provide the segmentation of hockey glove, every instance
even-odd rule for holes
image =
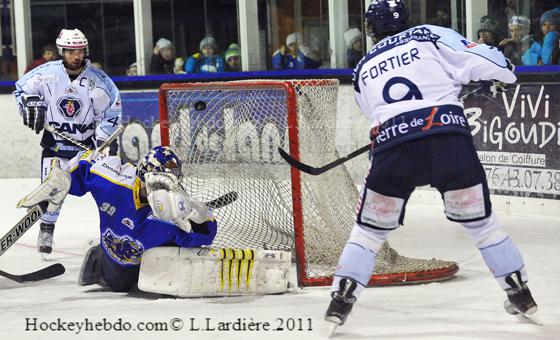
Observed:
[[[23,95],[23,110],[22,114],[23,118],[23,124],[32,129],[37,135],[43,129],[44,125],[45,118],[45,114],[47,107],[46,103],[41,96],[35,95]]]
[[[118,143],[115,139],[112,143],[103,150],[100,152],[107,156],[116,156],[118,153]],[[97,138],[96,140],[96,153],[100,153],[97,149],[99,149],[105,141],[105,139]]]
[[[481,81],[481,88],[484,90],[482,91],[490,94],[495,98],[498,94],[506,91],[507,84],[496,80],[491,80],[493,81]]]

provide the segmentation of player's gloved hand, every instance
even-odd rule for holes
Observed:
[[[116,156],[118,153],[118,144],[117,140],[115,140],[108,146],[103,149],[105,150],[99,150],[102,145],[104,144],[105,140],[105,139],[100,138],[96,138],[96,153],[97,155],[101,154],[104,156]]]
[[[507,89],[507,84],[496,80],[492,80],[490,81],[481,81],[481,88],[482,88],[484,93],[485,92],[491,94],[494,98],[500,93],[505,92]]]
[[[24,95],[22,100],[23,104],[23,113],[22,111],[23,121],[24,125],[32,129],[37,135],[42,130],[44,126],[45,116],[47,105],[41,96],[37,95]]]
[[[515,70],[515,66],[511,61],[509,58],[504,59],[506,60],[506,67],[512,72],[516,71]]]

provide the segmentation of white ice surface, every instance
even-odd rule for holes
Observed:
[[[0,258],[0,269],[16,274],[29,272],[57,262],[62,263],[68,271],[60,277],[32,284],[20,284],[0,277],[0,339],[71,339],[80,338],[103,339],[107,338],[122,339],[257,339],[325,339],[329,328],[322,318],[330,299],[328,287],[297,289],[284,295],[270,296],[195,299],[176,299],[138,293],[113,293],[96,286],[81,287],[76,284],[77,274],[88,240],[98,237],[98,217],[92,197],[69,197],[63,208],[55,233],[55,250],[47,262],[42,262],[34,246],[38,228],[34,227]],[[421,285],[365,289],[345,325],[338,328],[335,339],[505,339],[560,339],[560,213],[550,217],[500,214],[501,223],[522,251],[530,278],[529,285],[538,304],[542,326],[520,323],[516,318],[505,313],[502,306],[505,296],[488,271],[479,253],[460,226],[450,223],[443,217],[441,206],[410,203],[407,209],[406,226],[393,233],[390,238],[392,246],[406,256],[451,259],[459,263],[460,271],[454,279],[446,282]],[[184,322],[183,330],[113,332],[95,331],[26,331],[26,318],[37,318],[37,322],[89,322],[118,321],[129,322],[134,328],[138,322],[167,322],[174,318],[181,318]],[[190,318],[194,318],[196,325],[202,328],[207,317],[213,325],[242,318],[248,321],[269,322],[273,328],[279,324],[278,318],[302,319],[305,330],[311,318],[312,331],[190,331]],[[0,213],[3,221],[0,234],[4,235],[25,213],[15,208],[16,202],[38,184],[38,179],[2,179],[0,183]]]

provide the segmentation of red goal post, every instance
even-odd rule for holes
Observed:
[[[163,84],[159,91],[161,143],[172,147],[184,163],[183,168],[189,194],[202,201],[208,201],[231,191],[237,191],[239,199],[235,202],[215,211],[220,231],[211,247],[220,248],[244,248],[294,250],[297,268],[298,284],[302,286],[323,286],[331,283],[338,258],[353,226],[354,208],[358,198],[356,188],[344,164],[320,176],[311,176],[291,167],[280,158],[276,150],[278,146],[288,150],[293,157],[308,164],[322,165],[339,157],[335,147],[336,111],[338,80],[321,79],[317,80],[262,80],[196,83],[175,83]],[[446,279],[457,273],[458,267],[454,262],[435,260],[412,259],[399,255],[386,245],[380,252],[376,271],[370,281],[370,285],[379,285],[426,282]]]

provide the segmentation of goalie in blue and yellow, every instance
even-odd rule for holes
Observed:
[[[129,163],[123,164],[118,156],[97,157],[91,152],[86,152],[73,158],[62,169],[57,161],[48,179],[32,193],[25,198],[21,206],[28,207],[45,200],[52,201],[49,195],[55,190],[58,196],[68,194],[81,197],[90,191],[99,209],[100,223],[100,244],[89,249],[85,257],[80,271],[79,284],[84,285],[101,283],[118,292],[129,291],[138,281],[141,259],[144,252],[151,248],[162,246],[194,247],[209,246],[213,241],[217,231],[217,224],[211,210],[204,204],[191,199],[180,185],[181,173],[181,162],[169,147],[157,146],[149,151],[145,157],[135,166]],[[63,198],[58,197],[57,202],[62,202]]]

